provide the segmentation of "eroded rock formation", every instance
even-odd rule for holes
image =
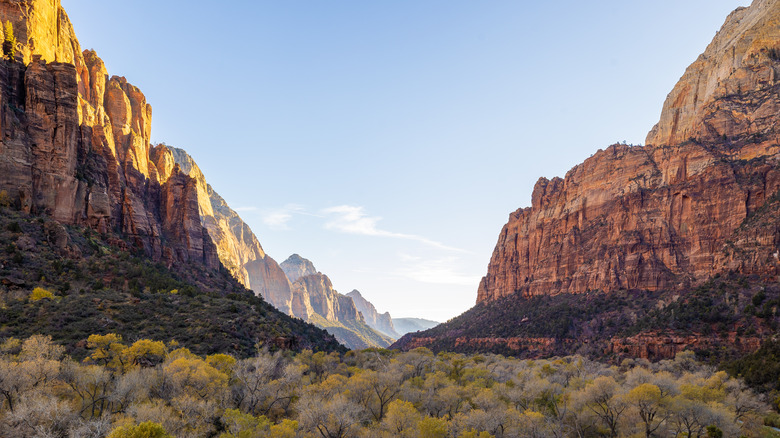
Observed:
[[[1,0],[0,19],[13,23],[20,50],[16,62],[0,61],[0,129],[2,136],[0,149],[0,189],[20,208],[28,212],[48,215],[65,224],[89,225],[99,231],[120,231],[130,238],[136,246],[154,258],[171,264],[189,262],[202,263],[211,268],[219,267],[216,250],[198,216],[198,193],[196,181],[173,167],[165,181],[160,181],[155,164],[150,159],[149,143],[152,111],[143,94],[121,77],[108,77],[104,64],[94,52],[81,50],[70,23],[58,0]]]
[[[478,293],[478,302],[490,301],[519,292],[528,295],[585,292],[589,290],[645,289],[650,290],[684,287],[729,270],[765,276],[777,276],[780,233],[774,220],[748,227],[748,219],[761,212],[763,206],[780,190],[780,172],[777,124],[780,119],[780,85],[776,79],[780,66],[780,0],[756,0],[750,8],[741,8],[732,13],[706,51],[688,69],[667,99],[659,122],[648,135],[647,146],[612,145],[569,171],[564,178],[540,179],[534,188],[531,206],[512,213],[501,234]]]
[[[361,293],[357,290],[354,290],[345,295],[352,299],[357,309],[363,316],[368,325],[378,331],[394,339],[398,339],[400,337],[399,333],[395,330],[392,318],[388,311],[382,314],[379,314],[374,305],[363,297]]]
[[[195,180],[196,184],[199,213],[202,225],[206,228],[215,245],[220,261],[240,282],[280,310],[288,314],[292,314],[292,298],[290,284],[285,274],[275,260],[265,253],[259,241],[250,228],[241,218],[207,182],[201,170],[192,157],[183,150],[165,145],[156,145],[152,151],[152,156],[161,181],[167,181],[177,168]]]
[[[370,326],[356,305],[352,297],[340,294],[333,287],[331,281],[327,276],[316,270],[312,262],[294,253],[280,265],[291,281],[291,315],[298,317],[330,332],[341,342],[350,348],[357,349],[373,347],[388,347],[392,342],[392,338]]]

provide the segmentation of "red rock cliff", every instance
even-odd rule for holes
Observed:
[[[534,188],[531,206],[512,213],[501,234],[478,292],[478,302],[494,300],[518,291],[528,295],[585,292],[589,290],[646,289],[672,288],[697,282],[728,269],[769,276],[777,275],[780,234],[775,220],[749,222],[752,217],[765,213],[767,203],[780,190],[780,169],[777,125],[780,120],[780,85],[776,79],[780,69],[780,0],[756,0],[750,8],[741,8],[731,14],[707,50],[688,69],[665,102],[660,121],[648,135],[647,146],[612,145],[566,173],[565,178],[540,179]]]
[[[123,78],[113,77],[109,79],[104,65],[94,52],[81,50],[65,11],[61,8],[59,0],[0,0],[0,20],[13,22],[20,49],[16,62],[0,62],[0,132],[0,188],[24,211],[51,216],[62,223],[88,225],[100,231],[114,230],[125,233],[137,246],[156,259],[174,263],[195,261],[216,269],[219,263],[214,245],[199,220],[197,181],[176,169],[174,177],[164,182],[159,180],[157,170],[149,155],[149,143],[152,111],[143,94]]]

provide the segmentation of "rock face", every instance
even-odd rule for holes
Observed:
[[[777,124],[780,119],[780,85],[776,79],[780,66],[780,0],[757,0],[748,8],[741,8],[732,13],[706,51],[688,69],[667,99],[659,122],[648,135],[647,146],[614,145],[600,151],[561,178],[540,179],[534,188],[531,206],[512,213],[500,235],[486,274],[479,287],[477,302],[488,302],[519,292],[526,295],[578,293],[596,290],[683,288],[729,270],[769,277],[777,275],[780,267],[776,254],[780,237],[776,220],[750,221],[766,209],[766,205],[780,190],[780,172]]]
[[[13,22],[20,49],[16,62],[0,62],[0,129],[2,136],[0,147],[0,189],[23,211],[51,216],[61,223],[87,225],[99,231],[113,230],[123,232],[134,244],[156,260],[162,260],[170,264],[194,262],[216,269],[219,265],[216,249],[199,219],[198,183],[175,167],[167,169],[166,178],[161,180],[150,154],[151,107],[141,92],[121,77],[108,77],[104,64],[94,52],[81,50],[70,23],[58,0],[0,0],[0,19]]]
[[[309,275],[315,275],[317,272],[312,262],[304,258],[297,254],[293,254],[280,265],[290,282],[295,282],[300,278]]]
[[[373,347],[387,347],[393,342],[392,338],[379,332],[366,323],[364,316],[358,309],[352,297],[341,294],[334,290],[330,279],[325,275],[317,271],[312,262],[294,253],[280,265],[284,272],[288,273],[291,284],[291,315],[298,317],[330,332],[343,344],[352,349],[361,349]]]
[[[389,312],[379,314],[374,305],[363,297],[361,293],[357,290],[354,290],[346,295],[352,299],[357,309],[363,316],[367,324],[374,329],[394,339],[398,339],[401,335],[394,329],[393,320]]]
[[[158,170],[160,181],[167,181],[177,167],[183,173],[194,179],[196,183],[199,216],[202,224],[216,245],[216,250],[220,261],[242,284],[288,315],[292,313],[292,298],[290,284],[285,274],[276,262],[265,253],[259,241],[250,228],[213,188],[207,182],[201,170],[191,156],[183,150],[165,145],[157,145],[152,151],[153,162]]]

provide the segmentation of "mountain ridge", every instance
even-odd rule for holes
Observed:
[[[780,136],[776,129],[780,110],[780,3],[776,0],[755,0],[750,7],[734,10],[703,54],[690,66],[666,99],[658,124],[649,132],[646,146],[616,144],[600,150],[560,178],[540,178],[534,188],[530,206],[514,211],[501,231],[486,274],[479,285],[476,306],[457,319],[425,332],[406,335],[393,346],[404,349],[425,346],[438,349],[457,348],[461,351],[495,351],[543,355],[570,353],[574,345],[604,341],[597,336],[608,336],[611,347],[603,345],[595,350],[621,354],[665,355],[706,343],[709,348],[742,351],[737,332],[753,332],[766,336],[777,321],[767,312],[760,317],[744,301],[777,281],[779,270],[780,225],[778,219],[780,192]],[[650,295],[642,304],[627,302],[611,309],[592,305],[590,297],[637,292]],[[551,333],[522,327],[546,327],[557,315],[546,312],[535,319],[529,304],[543,298],[569,318],[558,320]],[[687,325],[664,326],[675,318],[666,311],[692,305],[718,317],[685,320]],[[614,330],[606,323],[632,328],[647,312],[655,315],[629,334]],[[732,273],[743,277],[737,284],[722,281],[717,289],[706,285]],[[584,314],[563,312],[573,302]]]

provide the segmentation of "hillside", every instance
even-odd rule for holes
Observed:
[[[745,301],[733,302],[705,286],[718,277],[740,276],[746,283],[737,295],[746,300],[760,287],[772,288],[779,272],[780,218],[777,214],[780,195],[780,149],[776,127],[780,119],[780,83],[775,79],[780,69],[780,4],[777,0],[757,0],[748,8],[739,8],[731,14],[706,50],[687,70],[665,102],[659,123],[649,133],[646,146],[611,145],[570,170],[564,178],[541,178],[534,187],[531,206],[514,211],[501,231],[485,277],[479,286],[476,307],[455,320],[427,332],[411,335],[395,345],[452,345],[458,337],[475,348],[481,338],[487,350],[494,343],[511,345],[508,351],[526,352],[525,341],[511,338],[538,337],[545,346],[539,354],[570,350],[574,345],[603,336],[622,337],[612,342],[629,352],[652,349],[661,332],[674,339],[675,349],[696,348],[708,337],[708,315],[702,314],[682,326],[667,326],[668,320],[648,320],[651,308],[669,308],[669,302],[690,303],[701,299],[731,307],[733,315],[728,321],[713,321],[710,328],[726,338],[715,343],[731,350],[744,350],[729,333],[741,327],[763,338],[771,334],[746,310]],[[528,307],[539,299],[571,318],[564,322],[547,308],[538,320],[531,319]],[[605,296],[607,307],[578,314],[567,311],[567,305],[585,311],[591,296]],[[599,326],[610,313],[631,315],[630,321],[614,321],[622,330],[607,330]],[[635,302],[620,302],[621,293],[647,297]],[[639,331],[627,328],[645,320]],[[708,290],[703,297],[698,296],[701,286]],[[757,342],[749,341],[752,349],[758,348]]]
[[[174,341],[198,354],[229,352],[239,357],[248,357],[260,348],[294,350],[344,351],[334,338],[314,326],[283,314],[247,290],[224,269],[214,271],[195,263],[172,268],[149,260],[141,251],[130,252],[129,243],[117,234],[98,234],[89,228],[62,225],[48,218],[32,216],[0,205],[0,288],[0,338],[47,334],[66,347],[67,352],[78,359],[84,356],[87,337],[92,334],[116,333],[128,340],[147,339]],[[49,291],[53,295],[35,301],[33,291],[39,289]]]
[[[0,199],[2,218],[13,234],[3,244],[12,263],[2,265],[6,272],[0,292],[7,305],[3,317],[3,335],[24,335],[40,331],[69,342],[69,350],[89,336],[89,330],[122,332],[129,338],[151,334],[179,339],[199,352],[216,351],[229,347],[241,355],[251,354],[258,342],[272,348],[333,350],[339,348],[328,334],[277,312],[231,277],[246,285],[258,286],[258,294],[275,285],[290,286],[280,269],[264,253],[252,232],[208,185],[196,165],[174,159],[174,149],[151,145],[152,108],[143,93],[123,77],[109,76],[103,61],[91,50],[83,51],[59,0],[0,0],[0,19],[19,42],[0,64]],[[58,300],[30,303],[26,298],[36,286],[61,292]],[[63,246],[52,252],[44,245],[53,229]],[[172,290],[188,292],[184,294],[160,294]]]

